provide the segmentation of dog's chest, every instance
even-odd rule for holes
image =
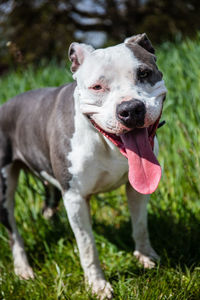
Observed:
[[[127,181],[128,165],[127,159],[121,154],[115,145],[114,145],[94,129],[93,129],[84,116],[79,115],[75,117],[75,131],[71,141],[71,151],[67,157],[71,164],[69,171],[72,176],[71,186],[79,190],[82,195],[86,195],[100,192],[104,192],[116,188]]]

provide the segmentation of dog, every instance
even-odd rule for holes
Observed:
[[[163,103],[167,92],[162,75],[156,64],[156,58],[154,49],[146,34],[139,34],[128,38],[121,44],[103,49],[95,49],[89,45],[78,43],[72,43],[69,48],[69,56],[74,82],[55,88],[43,88],[18,95],[0,107],[0,220],[7,228],[10,234],[15,273],[23,279],[34,278],[34,273],[28,262],[24,247],[23,242],[17,230],[14,215],[14,195],[20,169],[28,170],[47,183],[51,191],[60,190],[70,223],[76,239],[80,255],[80,259],[86,281],[93,293],[101,299],[112,299],[113,291],[110,283],[106,281],[101,269],[90,222],[89,207],[89,199],[92,194],[109,191],[116,188],[125,183],[132,222],[135,247],[134,254],[146,269],[153,267],[158,256],[152,247],[149,238],[147,224],[147,212],[146,208],[149,197],[156,189],[161,177],[161,168],[156,158],[158,145],[155,134],[162,111]]]

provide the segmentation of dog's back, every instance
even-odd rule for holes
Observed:
[[[55,123],[62,122],[63,114],[72,110],[73,102],[72,97],[67,97],[67,90],[74,88],[74,84],[70,84],[55,88],[44,88],[26,92],[11,99],[0,107],[0,168],[1,168],[15,160],[20,160],[30,168],[39,172],[45,169],[48,173],[52,173],[52,169],[50,165],[50,157],[49,141],[55,134]],[[55,111],[59,109],[59,120]],[[60,138],[56,135],[55,139]]]

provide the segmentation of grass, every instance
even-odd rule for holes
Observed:
[[[149,207],[149,227],[152,244],[161,257],[161,263],[153,270],[144,271],[132,255],[134,245],[131,239],[131,231],[130,218],[124,194],[124,187],[110,193],[98,195],[92,198],[92,211],[93,227],[100,258],[106,277],[112,284],[115,294],[114,299],[126,300],[131,299],[188,299],[200,299],[200,185],[199,181],[200,167],[200,103],[199,99],[200,91],[200,36],[194,41],[187,41],[177,44],[166,43],[158,49],[158,64],[163,72],[167,87],[169,92],[165,104],[163,116],[167,124],[157,131],[160,145],[159,160],[164,168],[164,175],[157,191],[152,195]],[[25,241],[25,246],[32,266],[36,275],[36,280],[21,281],[14,274],[7,233],[3,226],[0,227],[0,299],[27,299],[31,300],[42,299],[95,299],[89,292],[85,291],[83,273],[79,261],[79,257],[76,243],[68,222],[62,201],[57,214],[51,221],[46,221],[41,214],[44,193],[42,185],[35,179],[29,176],[29,183],[32,188],[27,188],[26,177],[21,174],[20,183],[16,196],[16,217],[19,230]],[[63,67],[52,63],[47,67],[42,66],[36,69],[30,68],[24,71],[12,72],[0,79],[0,98],[2,103],[11,97],[26,90],[32,89],[44,86],[53,86],[62,84],[71,80],[71,74]]]

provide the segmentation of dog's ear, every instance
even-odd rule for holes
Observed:
[[[135,43],[139,45],[145,49],[149,52],[153,54],[155,53],[155,51],[151,43],[146,34],[147,33],[145,33],[141,34],[135,35],[126,39],[125,39],[124,43],[126,44],[130,44],[134,43],[135,45]]]
[[[76,72],[80,65],[83,63],[85,56],[95,50],[94,49],[92,46],[80,43],[77,43],[75,42],[71,44],[68,51],[68,55],[69,59],[72,63],[71,68],[72,73]]]

